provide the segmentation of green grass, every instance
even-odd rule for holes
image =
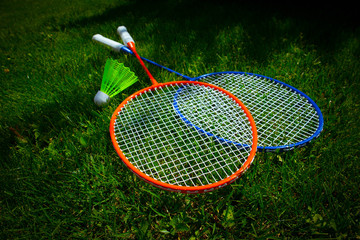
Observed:
[[[246,2],[216,1],[197,2],[185,1],[29,1],[1,1],[0,6],[0,78],[1,82],[0,117],[0,238],[5,239],[127,239],[260,239],[360,238],[360,193],[359,124],[360,28],[355,23],[355,10],[338,6],[317,8],[313,6],[267,5],[257,6]],[[117,40],[116,28],[124,24],[133,36],[140,54],[187,75],[196,76],[209,72],[230,70],[252,72],[272,77],[296,87],[314,99],[322,111],[325,122],[324,130],[319,138],[308,146],[291,152],[258,154],[252,167],[232,185],[207,194],[186,195],[167,192],[153,187],[137,178],[121,163],[112,146],[108,129],[110,117],[117,106],[127,95],[151,84],[133,57],[114,53],[102,46],[91,41],[92,35],[98,33]],[[104,64],[109,57],[116,58],[137,74],[139,81],[114,98],[106,108],[98,108],[93,102],[93,97],[100,88]],[[173,75],[149,66],[150,70],[159,82],[175,80]]]

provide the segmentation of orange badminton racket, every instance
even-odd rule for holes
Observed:
[[[178,81],[163,83],[158,83],[148,70],[135,49],[135,43],[128,33],[119,28],[122,37],[135,55],[152,82],[152,86],[143,89],[131,95],[122,102],[115,111],[111,119],[110,132],[112,142],[116,151],[127,167],[143,180],[155,186],[166,190],[187,193],[198,193],[210,191],[227,185],[234,181],[249,167],[255,156],[257,144],[257,133],[254,121],[250,113],[241,101],[228,91],[211,84],[192,81]],[[174,96],[179,93],[179,88],[181,93],[177,98],[178,107],[188,110],[187,113],[199,119],[196,126],[188,124],[179,117],[178,113],[174,108]],[[212,134],[206,134],[198,129],[204,129]],[[236,143],[225,139],[236,139]]]

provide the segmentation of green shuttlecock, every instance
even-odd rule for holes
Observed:
[[[112,59],[108,59],[106,62],[103,75],[101,87],[95,96],[94,101],[96,105],[101,106],[106,105],[110,100],[113,97],[133,84],[138,81],[137,77],[129,68],[124,66],[124,64],[120,63],[116,60]]]

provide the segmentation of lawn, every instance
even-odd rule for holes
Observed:
[[[241,1],[136,1],[96,0],[80,1],[72,0],[26,1],[15,0],[0,2],[0,94],[0,239],[299,239],[360,239],[360,223],[360,116],[360,26],[354,22],[356,11],[350,6],[328,6],[264,4]],[[120,41],[115,29],[122,25],[126,26],[135,40],[139,54],[186,75],[195,77],[209,72],[226,71],[246,71],[272,77],[295,87],[310,96],[319,106],[324,116],[324,129],[319,138],[305,147],[286,152],[258,153],[251,168],[233,184],[209,193],[190,195],[168,192],[154,187],[142,181],[122,164],[112,145],[109,134],[110,117],[120,103],[132,93],[150,85],[149,80],[133,56],[114,52],[90,39],[96,33]],[[100,87],[105,63],[108,58],[114,58],[125,64],[139,77],[139,81],[113,98],[108,106],[99,109],[92,100]],[[159,82],[179,80],[177,76],[148,64],[149,69]]]

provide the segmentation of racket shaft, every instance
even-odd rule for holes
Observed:
[[[157,85],[158,83],[147,68],[141,58],[136,51],[135,46],[136,45],[132,42],[130,42],[129,41],[128,46],[131,50],[140,63],[146,73],[149,77],[153,85]]]

